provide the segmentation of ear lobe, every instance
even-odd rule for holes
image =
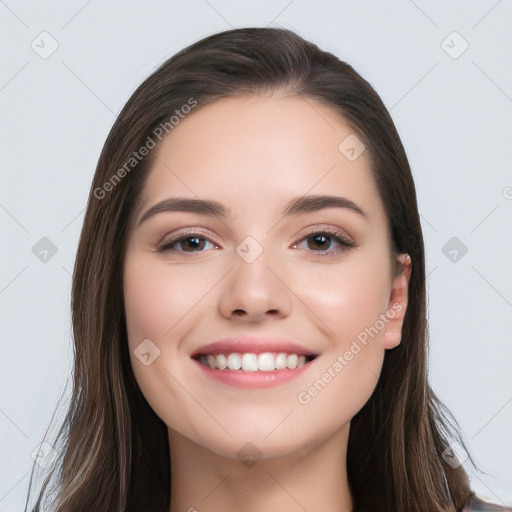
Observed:
[[[385,314],[388,319],[388,322],[385,327],[383,345],[384,349],[392,349],[399,345],[401,340],[403,323],[406,312],[408,301],[408,287],[411,275],[412,267],[411,257],[405,253],[397,256],[400,266],[399,274],[394,277],[388,305],[388,309]]]

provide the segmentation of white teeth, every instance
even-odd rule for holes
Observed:
[[[298,358],[297,354],[290,354],[287,359],[287,368],[296,368],[297,366]]]
[[[200,356],[199,361],[212,369],[252,371],[268,371],[288,369],[296,369],[306,364],[306,356],[295,354],[265,352],[258,354],[250,353],[210,354],[206,356]]]
[[[237,370],[241,368],[241,359],[240,354],[234,353],[230,354],[227,359],[228,367],[231,370]],[[210,367],[215,368],[215,365]]]
[[[257,364],[258,370],[263,371],[272,371],[276,369],[276,364],[273,356],[272,353],[267,352],[265,353],[259,354]]]
[[[258,364],[256,355],[252,353],[245,353],[242,357],[242,367],[241,365],[242,370],[247,371],[257,371],[258,369]]]
[[[285,369],[286,367],[286,362],[287,358],[286,354],[282,353],[279,353],[275,360],[275,368],[279,370],[281,369]]]
[[[226,359],[225,355],[221,354],[220,354],[216,356],[216,367],[219,369],[224,369],[228,367],[227,359]],[[215,368],[215,366],[211,366],[214,368]]]

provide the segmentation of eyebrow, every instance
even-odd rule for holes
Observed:
[[[210,216],[217,216],[223,218],[231,217],[231,210],[220,202],[213,200],[183,197],[172,197],[164,200],[156,204],[150,208],[143,214],[138,223],[137,227],[141,225],[147,219],[159,213],[174,211],[187,212]],[[286,204],[281,213],[284,217],[309,213],[318,211],[327,208],[345,208],[357,213],[362,217],[367,218],[366,213],[357,205],[346,197],[327,195],[310,195],[308,196],[301,196],[293,198]]]

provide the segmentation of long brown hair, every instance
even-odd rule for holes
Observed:
[[[163,125],[167,134],[174,128],[169,119],[195,102],[196,110],[221,98],[244,95],[281,93],[315,99],[340,113],[369,150],[372,174],[391,225],[393,251],[412,256],[412,274],[409,286],[409,301],[400,346],[386,351],[381,376],[370,399],[351,421],[347,459],[348,479],[356,511],[429,512],[453,512],[460,509],[472,493],[463,465],[447,464],[442,454],[454,440],[467,452],[456,421],[429,386],[427,378],[427,358],[426,287],[424,245],[414,185],[407,157],[392,119],[377,93],[351,66],[287,29],[245,28],[216,33],[187,47],[165,62],[136,89],[114,123],[100,156],[91,188],[74,270],[72,290],[72,317],[75,355],[72,393],[67,413],[53,445],[59,455],[31,511],[43,510],[43,504],[50,499],[50,483],[54,481],[52,502],[55,512],[168,511],[170,502],[170,459],[166,426],[150,407],[136,384],[130,365],[124,312],[122,278],[126,242],[155,153],[152,149],[143,159],[132,156],[151,139],[158,144]]]

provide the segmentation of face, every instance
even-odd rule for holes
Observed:
[[[232,458],[250,441],[263,457],[278,457],[301,452],[348,428],[350,421],[371,396],[380,375],[385,350],[398,345],[407,302],[408,261],[404,272],[395,275],[388,221],[371,175],[369,155],[355,143],[353,131],[338,113],[313,100],[299,97],[252,97],[222,99],[190,114],[160,143],[129,241],[124,264],[124,297],[131,363],[137,382],[150,405],[173,433],[219,455]],[[226,211],[192,208],[170,202],[172,198],[215,201]],[[330,201],[311,201],[312,196],[332,196]],[[207,364],[222,366],[229,363],[232,369],[209,368]],[[289,211],[292,201],[303,201]]]

